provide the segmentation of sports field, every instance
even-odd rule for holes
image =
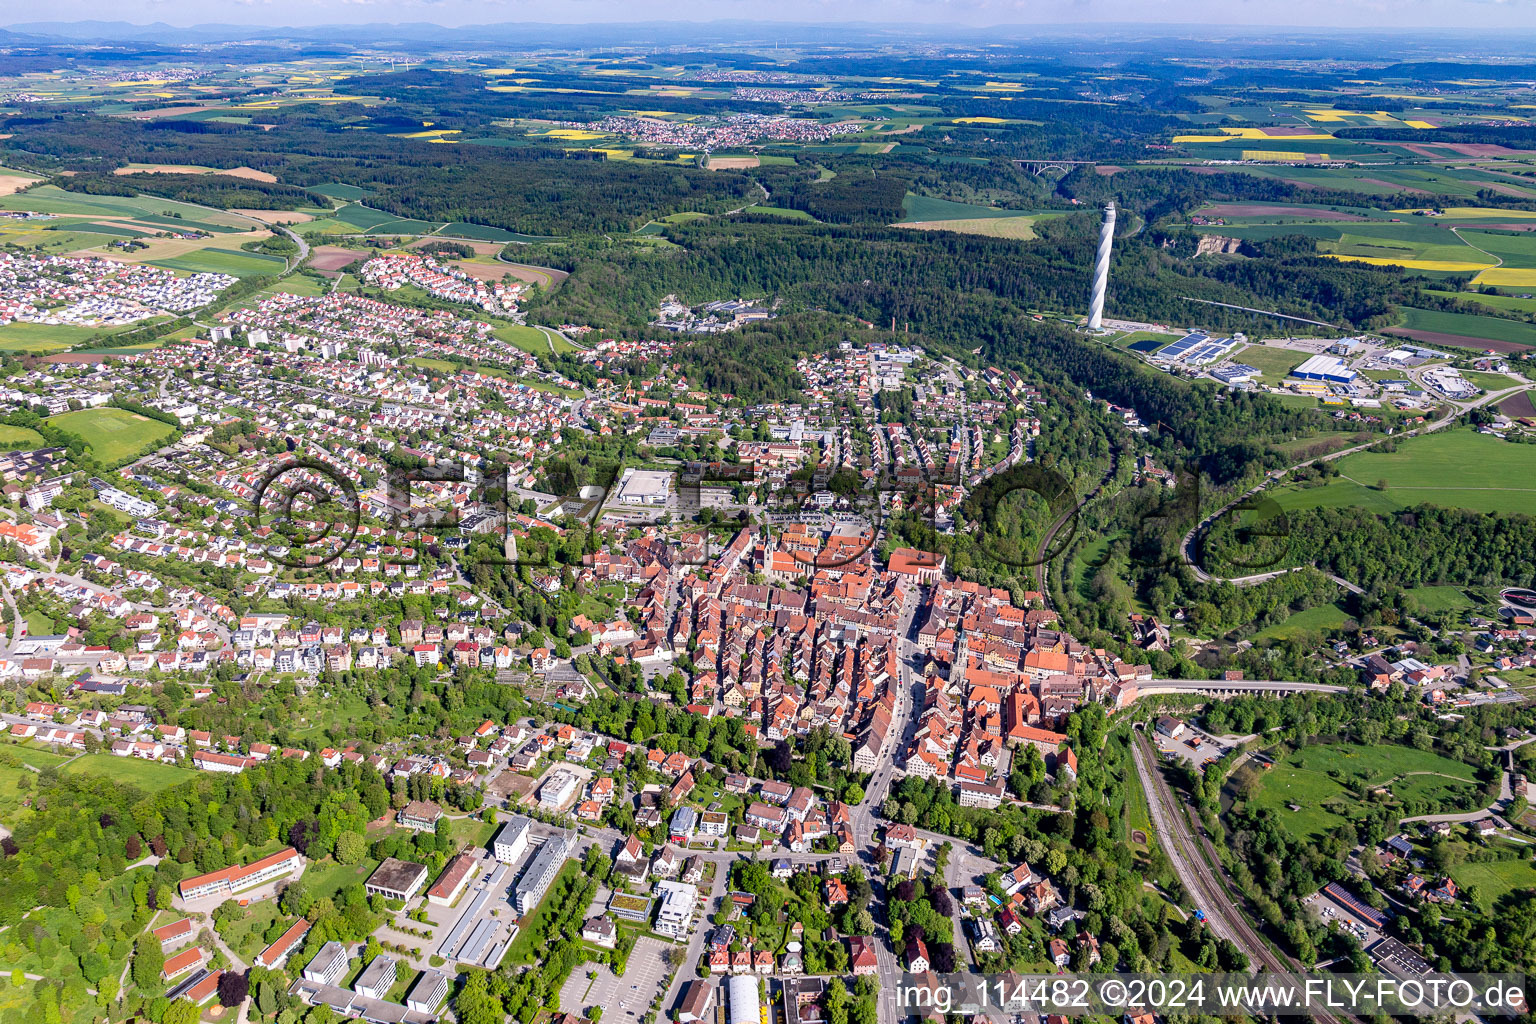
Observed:
[[[1357,506],[1376,513],[1388,513],[1407,506],[1424,503],[1483,512],[1530,513],[1536,509],[1536,447],[1511,443],[1466,429],[1447,429],[1403,441],[1395,453],[1361,452],[1337,461],[1341,477],[1321,487],[1278,490],[1272,495],[1284,509]],[[1385,480],[1386,490],[1377,489],[1377,482]]]
[[[125,410],[111,407],[74,411],[50,417],[48,423],[76,434],[86,441],[96,458],[103,463],[113,464],[138,453],[147,443],[163,441],[175,432],[169,425]]]

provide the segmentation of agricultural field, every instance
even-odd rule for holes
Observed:
[[[204,248],[179,256],[149,261],[154,265],[173,270],[191,273],[222,273],[237,277],[265,276],[281,273],[286,269],[287,263],[283,258],[262,254],[218,248]]]
[[[1029,240],[1035,237],[1034,225],[1036,218],[1028,216],[1013,216],[1009,217],[985,217],[981,218],[926,221],[902,221],[895,226],[909,229],[933,231],[950,231],[959,233],[1020,240]]]
[[[1336,462],[1341,477],[1320,487],[1280,489],[1271,494],[1284,510],[1323,507],[1359,507],[1383,515],[1411,505],[1424,503],[1483,512],[1530,512],[1536,505],[1536,448],[1504,441],[1465,429],[1449,429],[1404,440],[1395,453],[1368,451],[1348,456]],[[1385,491],[1376,486],[1383,480],[1387,484]]]
[[[99,329],[69,325],[48,325],[22,321],[16,321],[0,327],[0,351],[19,353],[43,354],[66,349],[99,333]]]
[[[111,465],[135,455],[148,444],[164,441],[176,432],[169,425],[125,410],[109,407],[102,407],[64,413],[50,418],[47,422],[77,435],[84,439],[99,462]]]
[[[1493,311],[1498,311],[1528,314],[1536,313],[1536,298],[1525,298],[1517,295],[1487,294],[1480,292],[1451,292],[1430,290],[1428,294],[1477,304],[1488,308]]]
[[[1403,321],[1398,327],[1388,328],[1388,332],[1426,343],[1511,353],[1536,348],[1536,326],[1508,319],[1420,309],[1415,307],[1400,307]]]
[[[1006,218],[1023,216],[1029,211],[1015,210],[956,202],[908,193],[903,203],[904,214],[901,223],[962,220],[973,220],[987,218]]]
[[[93,217],[110,222],[128,222],[155,231],[196,229],[215,233],[244,232],[252,226],[247,220],[232,214],[152,196],[124,197],[67,192],[52,185],[44,185],[23,193],[0,198],[0,209],[21,210],[65,216]]]

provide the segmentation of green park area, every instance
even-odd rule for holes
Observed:
[[[1472,796],[1477,788],[1474,769],[1429,751],[1393,744],[1366,745],[1345,743],[1304,747],[1279,758],[1272,768],[1263,771],[1249,799],[1249,807],[1272,811],[1281,825],[1296,835],[1318,840],[1358,818],[1368,803],[1391,802],[1405,806],[1405,813],[1417,813],[1417,808],[1447,806],[1455,798]]]

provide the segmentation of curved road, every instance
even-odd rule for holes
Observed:
[[[1180,557],[1200,583],[1227,582],[1239,586],[1253,585],[1294,570],[1294,568],[1239,577],[1221,577],[1205,572],[1196,559],[1195,542],[1214,522],[1237,506],[1298,469],[1339,459],[1374,447],[1377,440],[1306,460],[1267,474],[1262,481],[1203,519],[1187,532],[1180,544]],[[1528,382],[1495,392],[1489,392],[1470,402],[1449,402],[1452,408],[1443,418],[1393,437],[1396,439],[1409,438],[1438,430],[1455,422],[1468,411],[1531,388]],[[1332,576],[1332,579],[1359,594],[1359,587]]]

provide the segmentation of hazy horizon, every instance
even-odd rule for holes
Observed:
[[[3,22],[8,29],[99,22],[132,28],[230,26],[272,29],[354,25],[433,26],[451,30],[488,24],[569,25],[738,22],[768,26],[885,27],[900,35],[904,30],[946,28],[960,32],[993,28],[1109,28],[1229,31],[1233,29],[1311,34],[1333,30],[1394,32],[1451,29],[1462,35],[1515,30],[1536,31],[1536,0],[1367,0],[1344,6],[1324,0],[1298,0],[1285,8],[1291,23],[1275,24],[1275,5],[1251,0],[981,0],[890,0],[877,4],[862,0],[833,5],[821,0],[787,0],[768,9],[735,0],[584,0],[563,6],[554,18],[548,5],[521,0],[335,0],[310,4],[297,0],[240,0],[216,12],[190,0],[138,0],[125,3],[102,0],[59,0],[50,7],[51,19],[26,18]]]

